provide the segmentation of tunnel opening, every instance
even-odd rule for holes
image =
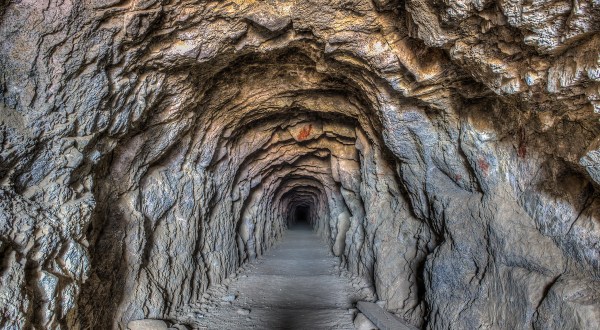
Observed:
[[[293,214],[291,223],[287,224],[290,228],[299,227],[299,226],[306,227],[312,225],[310,213],[311,211],[310,206],[306,205],[298,205],[292,210]]]

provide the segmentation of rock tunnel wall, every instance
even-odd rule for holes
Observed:
[[[596,2],[420,1],[108,1],[0,1],[1,178],[0,201],[0,307],[2,328],[46,327],[50,328],[123,327],[129,320],[147,317],[180,318],[181,309],[263,252],[281,237],[299,207],[307,208],[311,224],[350,272],[365,279],[386,308],[417,326],[429,328],[588,328],[600,322],[599,166],[600,7]]]

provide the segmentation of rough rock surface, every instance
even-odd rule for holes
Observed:
[[[167,319],[177,323],[178,311],[233,275],[241,266],[265,253],[297,218],[308,218],[346,270],[368,282],[387,309],[416,326],[429,328],[586,329],[600,323],[600,50],[600,5],[597,1],[379,0],[283,1],[100,0],[95,1],[3,0],[0,4],[0,328],[125,328],[130,320]]]

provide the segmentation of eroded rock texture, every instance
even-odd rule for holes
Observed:
[[[0,2],[0,146],[0,328],[122,328],[131,320],[146,318],[178,319],[178,311],[267,249],[302,212],[350,272],[368,281],[386,308],[415,325],[428,328],[589,329],[600,324],[600,124],[600,4],[596,1],[441,1],[437,0],[231,1],[104,0],[100,1],[7,0]]]

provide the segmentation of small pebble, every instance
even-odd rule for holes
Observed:
[[[242,308],[238,308],[236,312],[239,314],[244,315],[249,315],[251,311],[248,309]]]
[[[237,298],[235,294],[229,294],[224,296],[220,299],[224,301],[230,302],[234,301]]]

